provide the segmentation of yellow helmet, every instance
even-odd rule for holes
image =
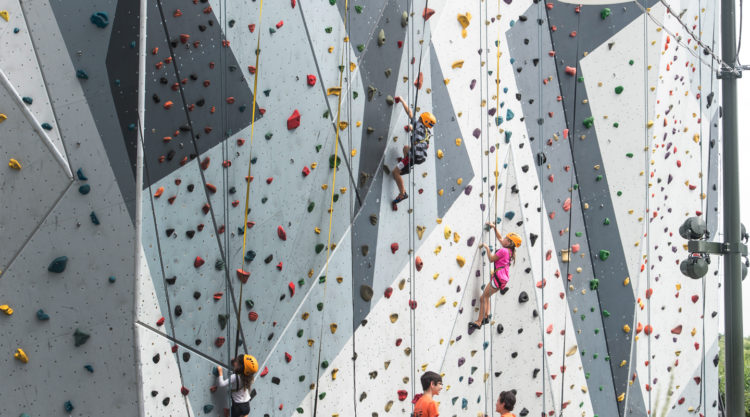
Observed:
[[[428,112],[423,112],[420,116],[421,121],[426,127],[431,128],[437,123],[435,116],[432,113]]]
[[[258,371],[259,367],[257,360],[254,356],[250,355],[242,355],[243,373],[245,375],[250,375],[254,374]]]
[[[511,232],[506,235],[506,238],[513,242],[516,248],[521,246],[522,240],[520,236],[515,233]]]

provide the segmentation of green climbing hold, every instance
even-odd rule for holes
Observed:
[[[299,329],[297,332],[297,337],[300,338],[302,337],[304,333],[303,329]]]
[[[78,347],[84,344],[90,337],[90,335],[86,333],[81,331],[80,329],[76,329],[73,336],[74,336],[74,342],[76,347]]]
[[[355,8],[356,13],[361,14],[363,10],[363,6],[360,5],[356,5]]]
[[[69,259],[65,256],[61,256],[53,260],[48,267],[48,271],[50,272],[57,273],[61,273],[65,270],[68,260]]]
[[[116,277],[114,276],[109,276],[108,279],[109,283],[115,283],[116,281]]]
[[[329,0],[330,5],[334,5],[336,4],[336,0]]]
[[[577,183],[573,185],[573,189],[576,190],[578,190],[578,185]]]
[[[582,236],[582,232],[578,231],[580,232],[575,232],[576,237],[580,237]]]
[[[633,158],[634,154],[632,153],[628,153],[627,152],[626,157],[631,158]]]
[[[325,30],[325,32],[330,34],[331,32],[332,34],[332,27],[326,27]]]
[[[358,46],[357,44],[357,49],[359,52],[363,52],[363,51],[365,47],[363,44],[359,44]]]
[[[252,309],[254,306],[254,302],[252,300],[248,299],[246,301],[245,299],[245,304],[248,309]]]
[[[215,263],[215,268],[217,271],[221,271],[224,269],[225,265],[224,261],[220,259],[217,259]]]
[[[615,93],[619,95],[620,94],[623,92],[624,88],[623,86],[616,86],[614,92],[615,90]]]
[[[583,120],[583,124],[586,128],[590,128],[593,126],[594,122],[594,118],[593,117],[589,117]]]
[[[298,379],[299,379],[299,382],[303,382],[305,379],[305,375],[300,375]]]
[[[326,394],[325,392],[319,394],[319,399],[321,399],[321,400],[325,398]]]
[[[304,286],[305,282],[303,278],[302,278],[297,281],[299,287],[300,287]]]
[[[622,194],[622,191],[617,191],[617,196],[622,196],[623,192]]]
[[[602,315],[605,317],[610,317],[611,314],[606,310],[602,310]]]
[[[315,250],[316,254],[320,254],[320,252],[324,249],[325,245],[321,243],[320,243],[315,246]]]
[[[341,162],[341,158],[338,157],[332,154],[329,158],[329,165],[332,170],[334,167],[334,166],[338,168]]]
[[[578,77],[577,80],[578,82],[582,82],[584,81],[584,77],[582,76]]]
[[[325,361],[321,362],[321,367],[325,369],[329,366],[329,364],[327,360],[323,360]]]
[[[357,99],[358,97],[358,92],[356,91],[352,91],[352,95],[353,99]]]
[[[585,321],[586,317],[586,316],[582,314],[580,318],[581,318],[581,321]]]
[[[322,310],[324,306],[323,302],[319,302],[316,307],[318,311],[322,311]]]
[[[302,407],[298,407],[297,409],[296,407],[296,410],[298,414],[302,414],[304,413],[304,409]]]
[[[603,176],[601,175],[597,175],[596,180],[597,182],[602,180],[603,178]]]
[[[618,128],[619,128],[619,124],[620,123],[616,122],[614,124],[613,122],[613,127]]]
[[[321,284],[325,283],[326,279],[326,277],[327,276],[323,275],[319,277],[319,283]]]
[[[316,148],[316,152],[319,152],[322,147],[322,145],[316,145],[315,150]]]
[[[629,65],[632,65],[630,66],[634,65],[634,60],[630,59],[632,60],[629,60]]]
[[[591,279],[589,283],[590,285],[590,289],[593,291],[598,289],[599,281],[600,280],[593,278],[595,279]]]
[[[603,261],[605,261],[610,256],[610,252],[606,250],[603,249],[599,251],[599,258]]]
[[[266,140],[270,140],[272,138],[273,134],[274,133],[269,132],[265,134],[265,138]]]
[[[611,15],[611,9],[609,8],[603,8],[600,13],[600,15],[603,20],[607,18],[607,17]]]
[[[610,225],[610,219],[606,217],[605,218],[603,222],[604,225]]]

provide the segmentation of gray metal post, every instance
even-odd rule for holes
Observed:
[[[741,233],[739,203],[739,190],[737,108],[737,92],[736,87],[738,74],[731,73],[737,67],[735,20],[735,0],[722,0],[721,17],[722,60],[732,68],[723,68],[722,72],[723,118],[722,122],[723,132],[723,184],[724,241],[730,244],[731,249],[724,257],[725,349],[725,358],[726,410],[729,417],[744,417],[744,373],[743,348],[741,256],[737,249],[740,245]]]

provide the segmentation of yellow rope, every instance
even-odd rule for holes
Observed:
[[[496,116],[496,121],[499,116],[500,118],[499,93],[500,89],[499,86],[500,82],[499,78],[500,64],[500,51],[499,47],[500,43],[500,31],[498,31],[498,35],[496,47],[497,48],[496,57]],[[499,141],[498,141],[495,152],[495,169],[494,173],[495,181],[495,217],[493,220],[493,224],[497,219],[498,191],[499,169]],[[499,21],[500,13],[500,0],[498,0],[498,13],[497,18]]]
[[[241,255],[242,261],[241,268],[244,272],[247,235],[247,229],[249,206],[249,195],[251,178],[252,156],[252,150],[254,135],[254,131],[256,115],[257,90],[259,74],[259,66],[260,46],[262,14],[263,4],[263,0],[259,1],[259,18],[256,27],[258,30],[258,35],[255,54],[256,54],[254,81],[252,93],[253,95],[252,110],[251,129],[249,147],[248,168],[248,172],[246,180],[246,190],[244,212],[243,237],[243,242]],[[240,316],[242,308],[242,291],[245,285],[240,285],[240,296],[237,316],[238,330],[241,317]]]

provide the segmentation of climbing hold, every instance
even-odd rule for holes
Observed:
[[[22,169],[22,167],[21,163],[17,160],[13,158],[12,157],[9,161],[9,167],[13,169],[20,170]]]
[[[423,12],[422,16],[425,21],[427,20],[435,14],[435,10],[425,7],[423,11]]]
[[[65,256],[61,256],[53,260],[48,267],[48,271],[55,273],[61,273],[65,270],[68,260],[69,259]]]
[[[382,46],[385,44],[386,40],[385,32],[384,29],[381,29],[378,34],[377,42],[378,46]]]
[[[279,237],[282,241],[286,241],[286,233],[282,226],[278,226],[277,231],[277,233]]]
[[[204,264],[205,264],[205,260],[200,257],[201,256],[196,256],[195,260],[194,261],[194,267],[197,268],[198,268]]]
[[[418,255],[415,259],[415,267],[418,272],[423,268],[423,262],[422,260]]]
[[[76,329],[73,336],[74,336],[74,341],[75,347],[78,347],[84,344],[90,337],[90,335],[84,332],[79,329]]]
[[[89,193],[91,189],[91,186],[88,184],[84,184],[80,186],[78,190],[80,194],[85,195]]]
[[[47,314],[41,309],[36,312],[37,319],[41,321],[45,321],[49,320],[50,316]]]
[[[529,297],[527,293],[525,291],[521,291],[520,295],[519,293],[518,302],[520,303],[524,303],[528,301],[529,301]]]
[[[307,76],[307,85],[310,86],[314,86],[316,83],[317,79],[315,75],[309,74]]]
[[[623,86],[616,86],[614,92],[615,90],[615,93],[619,95],[620,94],[623,92],[624,88]]]
[[[287,123],[287,130],[291,130],[295,129],[300,126],[300,122],[301,116],[298,110],[296,109],[295,109],[291,116],[288,118]]]
[[[390,247],[392,252],[394,255],[399,248],[399,247],[398,243],[394,242],[395,243],[392,243]]]
[[[583,124],[586,128],[590,128],[593,126],[594,122],[594,118],[592,117],[588,117],[583,120]]]
[[[14,358],[25,364],[29,362],[27,361],[29,360],[27,355],[21,348],[17,348],[16,352],[14,354]]]
[[[436,308],[441,306],[445,304],[447,301],[445,297],[446,296],[441,296],[441,297],[435,305]]]
[[[606,19],[611,13],[611,9],[609,8],[603,8],[600,13],[601,19]]]
[[[4,19],[7,23],[9,20],[9,12],[6,10],[0,10],[0,17]]]
[[[9,305],[5,304],[4,305],[0,305],[0,311],[9,316],[13,314],[14,311]]]
[[[456,260],[456,261],[459,266],[459,267],[463,267],[466,261],[465,258],[460,255],[457,255]]]
[[[610,255],[610,252],[606,250],[603,249],[599,251],[599,258],[603,261],[607,260]]]
[[[671,333],[676,335],[680,335],[682,331],[682,325],[679,325],[677,326],[671,330]]]
[[[393,292],[393,288],[391,287],[387,287],[384,291],[384,297],[388,299],[390,298]]]
[[[406,27],[408,23],[408,13],[405,11],[403,11],[401,17],[401,25],[402,27]]]
[[[394,313],[390,315],[390,319],[391,323],[395,323],[398,319],[398,314],[396,313]]]
[[[237,269],[236,272],[237,277],[243,284],[246,283],[249,278],[250,274],[250,272],[242,270],[243,269]]]
[[[105,28],[108,24],[109,23],[108,14],[105,12],[96,12],[91,15],[90,20],[93,24],[100,28]]]
[[[74,407],[71,401],[66,401],[64,404],[64,409],[67,413],[71,413],[73,411]]]
[[[466,38],[467,34],[467,30],[466,30],[470,23],[471,17],[472,17],[470,13],[468,12],[467,11],[465,15],[459,14],[457,15],[457,19],[462,28],[462,33],[461,31],[462,38]]]

